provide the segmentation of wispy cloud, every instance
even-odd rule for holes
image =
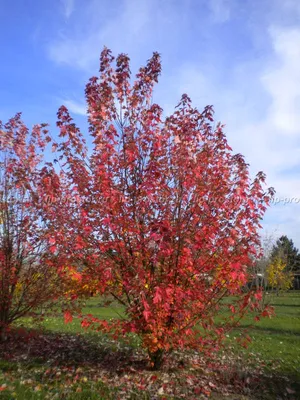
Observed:
[[[102,2],[96,1],[89,2],[82,11],[80,25],[78,29],[72,29],[64,33],[49,45],[48,52],[51,59],[60,64],[64,64],[84,70],[91,71],[96,67],[96,63],[99,58],[99,54],[104,45],[111,47],[116,51],[125,51],[136,46],[138,42],[141,42],[147,33],[145,25],[150,23],[151,10],[152,8],[151,2],[147,1],[126,0],[120,3],[119,7],[115,10],[110,9],[113,15],[107,15],[105,8],[109,9],[109,5],[107,1]],[[84,36],[82,33],[82,25],[86,25]]]
[[[178,97],[181,92],[188,92],[195,104],[200,108],[206,104],[214,104],[217,118],[226,123],[225,129],[228,135],[229,141],[235,151],[244,154],[253,174],[261,170],[267,173],[267,185],[274,186],[277,192],[276,196],[279,201],[268,210],[265,224],[265,228],[275,230],[280,234],[287,234],[292,237],[299,246],[300,206],[300,72],[300,28],[288,25],[265,26],[265,43],[268,47],[268,51],[265,57],[234,65],[232,73],[228,82],[224,81],[220,82],[214,74],[213,68],[210,76],[200,65],[184,64],[170,80],[169,98],[166,102],[168,109],[172,110],[172,103],[171,98]]]
[[[70,99],[64,99],[60,100],[60,103],[65,105],[69,110],[72,113],[79,115],[86,116],[87,114],[87,106],[86,104],[82,102],[78,102]]]
[[[76,0],[60,0],[63,8],[63,13],[66,19],[70,18],[74,10],[74,1]]]
[[[208,3],[210,10],[211,10],[213,19],[217,22],[225,22],[229,20],[230,19],[231,11],[231,4],[230,0],[210,0]]]
[[[300,84],[299,86],[300,78],[300,29],[292,28],[271,27],[270,31],[273,47],[277,59],[278,67],[271,66],[266,72],[262,78],[264,86],[271,96],[272,101],[269,111],[269,123],[282,132],[282,134],[299,134],[300,120]]]
[[[198,1],[188,0],[183,0],[175,4],[173,0],[124,0],[116,2],[109,0],[90,0],[76,5],[76,11],[79,16],[77,25],[71,24],[50,41],[47,50],[50,59],[59,64],[64,64],[91,73],[96,70],[100,52],[104,45],[112,49],[114,53],[125,52],[129,53],[133,61],[137,58],[149,57],[152,51],[159,51],[167,54],[171,52],[184,52],[192,45],[189,33],[192,21],[196,24],[194,28],[197,32],[198,40],[206,37],[206,25],[216,21],[220,22],[228,19],[230,15],[229,0],[202,0]],[[207,21],[203,9],[209,17]]]

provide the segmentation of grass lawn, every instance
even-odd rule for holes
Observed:
[[[249,346],[246,353],[253,352],[265,361],[267,364],[272,365],[284,373],[294,375],[298,377],[300,383],[300,292],[293,291],[280,296],[269,296],[267,300],[275,309],[275,316],[271,318],[262,318],[254,327],[249,328],[252,323],[246,318],[241,325],[242,329],[249,329],[249,333],[252,338],[252,342]]]
[[[88,331],[82,331],[79,321],[75,319],[71,324],[64,324],[62,316],[44,318],[42,334],[30,340],[21,333],[18,339],[14,338],[0,349],[0,399],[9,399],[152,399],[208,398],[217,399],[300,399],[300,292],[291,292],[278,296],[268,295],[267,301],[274,306],[276,315],[270,319],[264,318],[253,326],[251,317],[247,318],[242,322],[241,327],[230,334],[226,348],[217,358],[208,361],[193,353],[175,355],[169,363],[162,371],[155,373],[147,369],[144,354],[138,345],[140,341],[136,340],[130,344],[115,342],[107,338]],[[108,308],[102,307],[98,298],[92,298],[87,303],[84,313],[108,319],[123,315],[123,309],[117,306]],[[246,328],[253,341],[246,350],[237,346],[234,339]],[[25,319],[19,323],[30,328],[30,321]],[[178,364],[179,358],[181,363],[179,369]]]

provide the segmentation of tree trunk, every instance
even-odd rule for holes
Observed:
[[[6,327],[2,326],[4,327],[0,327],[0,342],[2,342],[6,341],[7,337],[7,332]]]
[[[149,350],[149,356],[151,361],[152,369],[155,370],[159,370],[163,363],[163,361],[164,351],[161,349],[159,349],[154,352],[150,352]]]

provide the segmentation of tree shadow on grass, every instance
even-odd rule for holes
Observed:
[[[254,325],[246,324],[244,325],[239,327],[235,327],[235,330],[242,330],[242,331],[246,328],[251,330],[251,332],[264,332],[270,334],[287,335],[291,335],[293,339],[293,337],[300,337],[300,332],[294,331],[287,329],[278,328],[274,327],[265,327],[257,325]]]
[[[262,373],[257,374],[250,371],[245,372],[242,368],[233,367],[229,374],[229,378],[227,378],[228,383],[235,387],[241,384],[242,380],[244,383],[244,392],[248,393],[250,399],[262,400],[286,399],[291,400],[299,400],[300,386],[299,378],[295,375],[291,374],[282,376],[280,373]],[[232,399],[241,399],[238,397],[232,397]],[[226,374],[225,379],[226,381]]]
[[[272,307],[283,307],[292,308],[296,308],[300,309],[300,305],[298,304],[292,304],[276,303],[272,303]]]
[[[84,369],[84,373],[91,376],[96,373],[100,373],[101,379],[105,378],[114,387],[120,380],[126,385],[131,385],[131,390],[137,390],[142,381],[146,389],[152,393],[150,397],[156,392],[169,383],[170,389],[184,394],[185,398],[194,398],[195,389],[217,392],[217,399],[222,399],[222,394],[227,393],[226,399],[270,399],[282,398],[292,400],[297,399],[297,395],[300,391],[300,386],[297,382],[297,377],[291,376],[285,376],[275,373],[264,373],[262,368],[257,362],[254,369],[244,358],[235,359],[233,354],[227,354],[225,360],[219,357],[209,360],[194,352],[178,353],[173,354],[160,373],[153,373],[149,368],[149,364],[145,352],[126,345],[111,341],[99,335],[99,340],[81,335],[67,334],[59,334],[51,332],[25,331],[15,330],[10,333],[6,342],[0,343],[0,361],[7,362],[6,370],[16,365],[22,365],[22,369],[29,369],[37,365],[42,365],[44,369],[56,367],[71,368],[77,373],[77,369]],[[41,379],[46,382],[49,376],[44,372]],[[57,379],[55,374],[53,380]]]
[[[293,375],[285,376],[274,375],[272,376],[265,376],[261,377],[260,385],[257,389],[257,393],[261,393],[264,392],[265,397],[261,397],[261,399],[266,399],[270,400],[282,398],[291,399],[299,399],[300,391],[300,385],[299,381],[297,377]]]
[[[119,370],[121,371],[129,367],[139,370],[143,369],[147,369],[148,363],[146,356],[141,350],[138,351],[129,346],[121,345],[117,342],[111,341],[106,341],[99,334],[99,343],[96,342],[95,337],[91,340],[84,336],[65,333],[41,332],[32,330],[27,332],[18,330],[10,332],[6,341],[0,344],[0,356],[2,359],[24,363],[34,360],[35,363],[44,363],[60,365],[85,366],[95,366],[100,367],[106,370],[115,372]]]

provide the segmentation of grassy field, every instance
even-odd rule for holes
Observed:
[[[218,390],[218,382],[223,385],[225,380],[218,375],[213,375],[213,367],[208,367],[199,361],[196,367],[181,371],[181,375],[166,370],[156,375],[149,371],[139,373],[145,366],[143,362],[143,353],[139,346],[139,340],[133,341],[130,346],[125,343],[117,343],[89,331],[82,331],[79,321],[75,320],[69,324],[64,324],[62,316],[46,317],[42,325],[43,335],[33,345],[20,337],[20,342],[26,343],[20,348],[11,343],[11,348],[2,349],[0,356],[0,399],[121,399],[125,398],[148,399],[194,398],[233,399],[300,399],[300,332],[300,292],[291,292],[278,296],[268,295],[267,301],[274,306],[276,315],[270,319],[264,318],[253,326],[250,318],[244,320],[240,328],[229,334],[226,350],[218,356],[225,359],[223,371],[229,365],[226,389]],[[112,318],[123,315],[123,309],[117,306],[106,308],[101,305],[100,299],[92,298],[86,305],[84,312],[103,318]],[[240,331],[248,329],[253,341],[247,349],[242,349],[235,344],[234,338],[239,335]],[[186,393],[178,389],[178,395],[168,393],[167,381],[178,386],[188,385]],[[242,380],[245,384],[245,390],[234,395],[234,389]],[[19,324],[30,327],[30,320],[22,320]],[[232,377],[233,371],[238,380],[234,381]]]
[[[300,383],[300,292],[288,292],[283,296],[269,296],[268,301],[275,309],[275,316],[271,318],[263,318],[250,329],[249,333],[252,339],[252,343],[248,347],[247,352],[252,352],[261,357],[267,364],[278,365],[278,368],[284,373],[297,375]],[[251,322],[246,318],[240,326],[244,329],[249,328]]]

